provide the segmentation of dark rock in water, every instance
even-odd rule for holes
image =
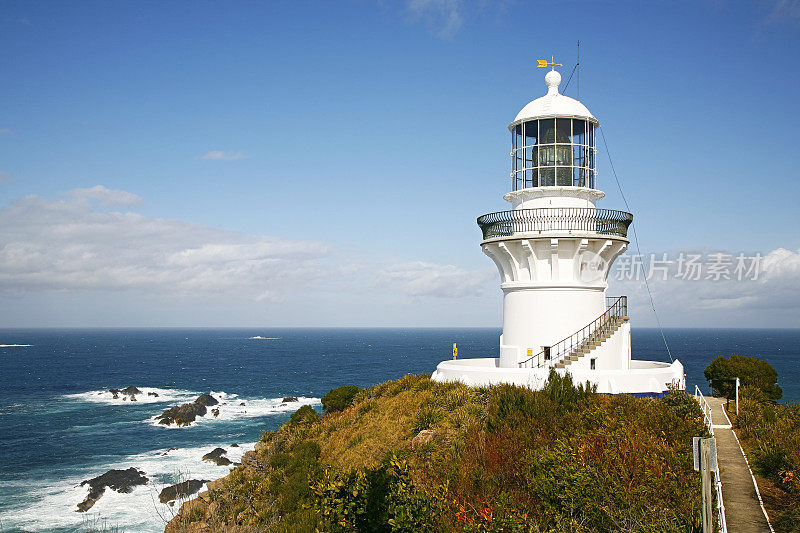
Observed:
[[[120,389],[112,389],[114,388],[108,390],[112,395],[114,400],[119,398]]]
[[[216,405],[219,403],[214,397],[209,394],[203,394],[195,400],[195,403],[201,404],[207,407],[210,406]]]
[[[159,397],[159,394],[155,392],[148,392],[147,394],[148,396]]]
[[[219,409],[217,408],[213,409],[212,409],[211,413],[215,418],[219,416]]]
[[[187,426],[193,422],[199,416],[204,416],[207,412],[206,406],[211,406],[220,403],[209,394],[203,394],[193,402],[172,407],[157,417],[159,424],[168,425],[175,424],[179,426]]]
[[[168,425],[175,424],[179,426],[187,426],[193,422],[198,416],[202,416],[206,414],[207,410],[204,405],[195,403],[187,403],[167,409],[165,412],[157,417],[159,424]]]
[[[84,512],[89,510],[100,498],[104,493],[106,488],[110,488],[120,493],[128,493],[132,492],[133,488],[138,485],[143,485],[148,482],[148,478],[144,476],[144,472],[132,467],[125,470],[111,470],[97,477],[82,482],[81,486],[89,484],[89,493],[83,501],[77,505],[77,512]]]
[[[287,397],[282,398],[282,402],[286,403],[291,402],[297,402],[298,400],[298,398],[296,397],[291,396]]]
[[[226,457],[227,451],[222,448],[216,448],[203,456],[201,460],[212,462],[220,466],[226,466],[231,464],[232,462]]]
[[[130,396],[130,401],[133,401],[131,402],[137,401],[135,396],[133,395]]]
[[[131,396],[133,395],[142,394],[142,391],[137,388],[138,387],[133,386],[129,386],[120,391],[122,394]]]
[[[247,405],[246,404],[245,402],[242,402],[238,405],[243,406]]]
[[[236,443],[233,443],[229,446],[234,447],[238,447],[240,446]]]
[[[196,480],[189,480],[166,487],[159,493],[159,499],[161,503],[167,503],[181,498],[185,498],[199,491],[205,483],[208,483],[208,480]]]

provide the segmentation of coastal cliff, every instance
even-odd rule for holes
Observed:
[[[546,387],[539,392],[505,385],[476,390],[460,384],[436,384],[425,376],[409,376],[359,391],[343,405],[327,405],[324,417],[308,406],[299,409],[278,431],[269,432],[228,476],[208,484],[208,490],[184,505],[166,528],[167,533],[206,531],[246,532],[349,531],[570,531],[578,533],[595,531],[692,532],[700,527],[700,479],[692,467],[691,438],[705,432],[698,406],[688,394],[673,391],[662,399],[599,395],[553,373]]]

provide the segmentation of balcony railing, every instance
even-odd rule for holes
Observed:
[[[623,211],[589,208],[540,208],[536,209],[522,209],[498,212],[483,215],[476,220],[482,231],[484,239],[507,236],[517,233],[569,232],[584,233],[594,233],[626,237],[628,228],[633,220],[633,215]]]

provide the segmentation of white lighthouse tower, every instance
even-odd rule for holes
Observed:
[[[545,77],[548,93],[524,106],[509,126],[512,137],[511,164],[511,190],[503,197],[512,205],[510,210],[484,215],[477,219],[484,238],[480,248],[493,260],[499,270],[503,295],[503,325],[498,358],[453,360],[440,363],[432,377],[439,381],[459,381],[478,386],[499,383],[513,383],[539,389],[544,383],[551,368],[570,373],[576,381],[595,383],[601,393],[661,394],[671,387],[684,387],[684,372],[680,362],[667,363],[631,360],[630,328],[626,296],[607,296],[607,277],[613,261],[627,249],[627,231],[634,218],[630,213],[596,208],[596,203],[605,195],[597,186],[595,130],[600,123],[581,102],[559,93],[560,74],[553,69]]]

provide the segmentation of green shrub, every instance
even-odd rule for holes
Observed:
[[[782,397],[782,389],[777,384],[777,372],[768,362],[752,357],[748,357],[737,355],[732,355],[728,358],[720,356],[713,360],[704,371],[705,378],[710,382],[715,395],[732,399],[735,393],[735,378],[740,377],[740,386],[747,386],[759,389],[770,399],[777,400]]]
[[[304,405],[292,414],[288,423],[289,426],[309,425],[318,422],[321,418],[314,408],[309,405]]]
[[[362,389],[360,387],[349,385],[330,390],[321,400],[325,414],[344,410],[352,404],[355,397]]]
[[[697,420],[703,416],[699,404],[692,395],[680,390],[671,390],[661,399],[679,418],[686,419],[696,418]]]

